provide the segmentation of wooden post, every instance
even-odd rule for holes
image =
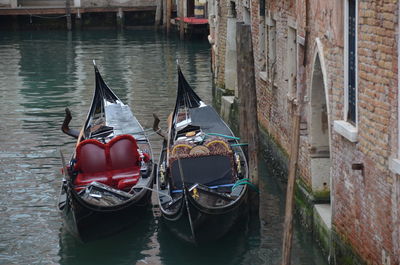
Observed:
[[[239,123],[241,142],[248,142],[248,161],[250,177],[251,182],[258,187],[259,182],[258,175],[258,155],[259,135],[257,109],[257,100],[255,80],[254,61],[252,45],[251,26],[242,22],[236,22],[237,68],[238,94],[239,104]],[[257,193],[253,191],[250,193],[251,209],[253,212],[258,211],[258,206],[259,202]]]
[[[166,6],[166,26],[167,34],[171,33],[170,32],[171,24],[171,20],[172,4],[172,0],[166,0],[167,5]]]
[[[162,19],[163,19],[162,23],[163,27],[166,27],[167,21],[166,17],[167,13],[167,0],[162,0]]]
[[[116,13],[117,25],[118,29],[122,30],[124,27],[124,13],[122,9],[123,8],[118,8],[117,15]]]
[[[292,118],[291,152],[290,155],[288,181],[287,185],[286,202],[285,212],[284,229],[282,253],[282,265],[290,265],[291,259],[292,236],[293,230],[293,219],[294,197],[294,190],[296,174],[299,146],[300,124],[300,115],[299,106],[293,103],[293,108],[294,114]]]
[[[70,8],[71,4],[70,1],[72,0],[66,0],[66,13],[67,25],[67,29],[70,31],[72,29],[71,16],[71,12]]]
[[[180,40],[184,40],[185,27],[184,20],[185,15],[184,14],[184,0],[179,0],[179,8],[178,6],[180,21],[179,19],[179,24]]]
[[[293,112],[292,123],[291,148],[289,164],[288,181],[287,188],[285,212],[284,229],[282,251],[282,265],[290,265],[291,261],[291,254],[293,231],[293,222],[294,200],[294,191],[298,158],[299,151],[300,129],[301,114],[302,114],[304,103],[304,95],[306,88],[306,77],[307,55],[307,50],[308,44],[307,37],[309,34],[308,26],[309,16],[309,0],[305,0],[305,35],[304,37],[305,41],[303,50],[298,52],[298,62],[302,61],[302,65],[299,66],[296,98],[292,102],[292,108]]]
[[[157,4],[155,16],[155,25],[157,28],[160,24],[162,13],[162,0],[157,0]]]

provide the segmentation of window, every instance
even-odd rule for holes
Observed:
[[[296,29],[292,27],[288,27],[287,51],[286,68],[286,76],[288,84],[288,91],[290,98],[294,98],[296,93],[297,68],[297,48],[296,35],[297,37]]]
[[[266,80],[266,56],[265,52],[266,36],[265,14],[265,2],[262,0],[260,0],[260,4],[259,23],[259,57],[260,75],[261,79]]]
[[[345,10],[344,23],[345,27],[344,32],[344,119],[334,121],[334,131],[335,131],[347,139],[351,142],[358,142],[357,113],[357,34],[358,0],[345,0]]]
[[[268,48],[267,67],[267,74],[269,79],[273,86],[274,84],[275,86],[275,80],[277,71],[276,60],[276,20],[272,19],[268,19],[267,24],[267,39],[268,45],[267,43]]]
[[[268,52],[268,56],[269,76],[272,81],[275,79],[277,70],[275,69],[277,68],[276,63],[276,21],[272,19],[271,23],[272,22],[270,26],[268,28],[268,41],[269,47]]]
[[[228,9],[228,17],[236,18],[237,14],[236,13],[236,5],[234,1],[229,1],[228,6],[229,4]]]
[[[347,62],[347,84],[345,84],[347,87],[347,120],[355,125],[356,121],[356,113],[357,75],[357,50],[356,46],[357,42],[357,19],[356,4],[357,0],[348,0],[348,6],[347,25],[348,27],[346,32],[347,36],[347,42],[345,47],[347,51],[347,56],[344,58]]]

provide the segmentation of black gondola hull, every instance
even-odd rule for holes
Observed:
[[[65,201],[60,203],[60,209],[63,219],[64,227],[74,236],[84,242],[108,236],[127,228],[132,225],[148,210],[151,203],[151,191],[147,190],[144,191],[142,196],[136,200],[130,202],[122,207],[106,209],[94,209],[88,206],[75,196],[78,196],[70,191],[70,193],[66,192],[66,186],[64,186],[59,197],[64,197]]]
[[[190,216],[189,216],[185,202],[183,202],[178,212],[172,214],[162,210],[163,221],[172,233],[181,239],[190,243],[200,244],[219,239],[228,233],[239,219],[246,216],[248,208],[247,198],[247,194],[243,194],[240,200],[226,208],[212,209],[204,207],[197,203],[192,197],[188,196],[188,201]],[[192,223],[193,231],[192,231],[189,219],[191,219]]]
[[[245,155],[232,131],[213,108],[204,103],[189,85],[178,67],[178,87],[176,103],[173,114],[169,123],[168,137],[164,142],[162,151],[160,155],[157,177],[157,185],[159,202],[164,222],[169,229],[179,238],[191,243],[198,244],[216,240],[227,234],[240,219],[248,213],[248,186],[237,181],[248,179],[248,168]],[[208,149],[206,136],[221,144],[220,148]],[[231,187],[231,190],[223,189],[217,190],[221,187]],[[224,139],[217,138],[213,136],[223,137]]]
[[[64,226],[72,235],[84,241],[113,234],[135,223],[136,218],[141,218],[150,204],[152,186],[154,182],[156,165],[152,161],[152,150],[145,131],[128,106],[123,103],[106,84],[95,65],[95,75],[96,81],[94,94],[85,124],[78,135],[69,129],[68,124],[72,117],[70,112],[66,109],[66,116],[62,129],[67,134],[78,138],[77,145],[68,165],[65,163],[63,155],[61,154],[64,178],[61,189],[58,207],[64,220]],[[94,184],[103,185],[96,194],[90,194]],[[107,188],[112,189],[109,196],[115,199],[107,201],[102,196],[107,193]],[[82,144],[85,140],[88,147],[82,152]],[[98,198],[98,202],[88,199],[86,195],[92,198]],[[115,148],[110,149],[111,142]],[[131,192],[132,194],[117,194]]]

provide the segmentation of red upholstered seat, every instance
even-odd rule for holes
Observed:
[[[112,166],[112,169],[115,170],[125,169],[133,167],[140,167],[140,158],[136,141],[133,136],[129,135],[119,135],[111,140],[108,144],[109,149],[109,153]]]
[[[76,150],[76,161],[75,168],[78,172],[78,174],[73,183],[78,187],[88,185],[94,181],[100,182],[115,188],[126,190],[128,190],[137,183],[140,177],[140,157],[136,141],[132,135],[121,135],[112,139],[109,143],[105,144],[93,139],[83,140],[78,146]]]
[[[76,155],[77,163],[75,164],[75,168],[79,173],[73,183],[77,186],[82,186],[87,185],[94,181],[100,182],[109,185],[111,182],[108,177],[107,172],[108,167],[107,158],[105,150],[105,145],[96,140],[92,139],[88,139],[81,142],[78,146],[76,150]]]
[[[114,138],[108,143],[109,149],[109,154],[113,172],[112,173],[112,181],[113,185],[119,189],[128,190],[134,185],[138,182],[140,175],[140,156],[138,151],[138,147],[135,139],[130,135],[121,135]]]

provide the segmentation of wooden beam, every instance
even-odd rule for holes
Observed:
[[[293,110],[292,123],[291,148],[289,164],[288,182],[287,187],[285,212],[284,229],[282,251],[282,265],[291,265],[291,255],[293,232],[293,222],[294,200],[294,190],[299,151],[300,129],[300,122],[304,104],[304,97],[306,86],[305,87],[306,79],[307,55],[308,43],[307,38],[309,34],[308,24],[309,18],[309,13],[308,9],[309,5],[309,0],[305,0],[305,35],[304,37],[305,41],[303,50],[298,52],[298,61],[303,63],[299,69],[298,77],[300,81],[297,84],[297,93],[296,91],[297,98],[292,101],[292,112]]]
[[[66,16],[67,24],[67,28],[69,31],[72,30],[71,15],[71,5],[70,0],[66,0]]]
[[[170,32],[171,24],[171,20],[172,4],[172,0],[165,0],[167,1],[166,12],[166,26],[167,34],[171,33]]]
[[[184,40],[185,27],[184,18],[185,17],[184,12],[184,0],[179,0],[179,8],[178,6],[180,21],[179,19],[179,24],[180,40]]]
[[[291,149],[289,165],[289,171],[287,187],[286,198],[285,216],[284,225],[283,245],[282,256],[282,265],[290,265],[291,259],[292,238],[293,230],[293,220],[294,198],[294,190],[298,157],[299,149],[300,123],[300,116],[299,107],[293,103],[293,108],[294,114],[292,117],[292,126],[291,145]]]
[[[0,16],[3,15],[57,15],[66,14],[66,9],[60,7],[58,8],[27,8],[5,9],[0,9]],[[84,13],[90,13],[113,12],[118,12],[118,7],[98,7],[94,8],[70,8],[71,14]],[[157,6],[143,6],[141,7],[121,7],[122,11],[125,12],[148,11],[156,11]]]

